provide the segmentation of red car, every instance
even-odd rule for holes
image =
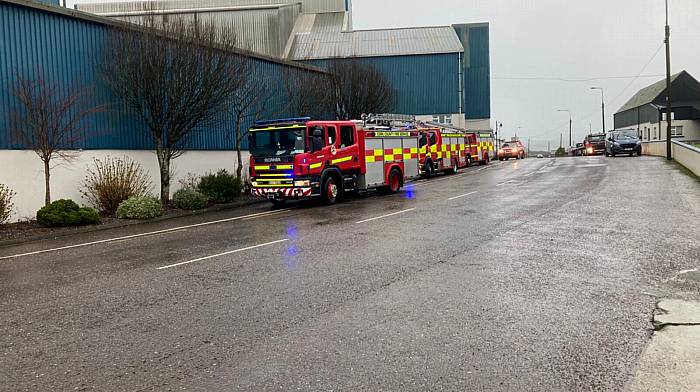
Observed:
[[[525,152],[521,142],[516,141],[514,142],[509,142],[502,144],[498,152],[498,159],[502,161],[507,160],[511,158],[520,159],[525,159]]]

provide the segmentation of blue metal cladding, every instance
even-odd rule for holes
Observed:
[[[453,26],[465,49],[463,68],[464,88],[464,94],[463,96],[465,119],[479,119],[490,118],[491,113],[490,106],[490,65],[489,42],[489,26],[486,24],[482,24],[468,25],[457,25]]]
[[[153,149],[153,144],[142,121],[128,111],[100,80],[96,67],[112,27],[108,24],[98,23],[32,7],[0,1],[0,149],[20,149],[24,147],[11,135],[10,122],[10,109],[14,100],[11,91],[18,74],[30,78],[39,74],[50,83],[62,86],[77,85],[89,93],[90,106],[103,106],[104,110],[88,118],[81,128],[85,129],[85,136],[78,144],[62,146],[66,148],[83,149]],[[284,69],[290,69],[294,72],[312,72],[261,58],[255,57],[256,74],[270,92],[271,97],[259,111],[261,118],[287,116],[285,109],[287,100],[282,85]],[[190,135],[188,150],[229,150],[235,147],[231,136],[234,126],[231,114],[224,114]],[[243,126],[246,130],[256,118],[249,118]],[[247,141],[243,141],[243,148],[247,148]]]
[[[395,94],[395,104],[391,112],[396,113],[419,115],[459,113],[459,73],[460,53],[441,54],[358,58],[360,62],[373,65],[381,72],[387,76],[393,86]],[[322,67],[327,67],[332,60],[314,60],[309,63]]]

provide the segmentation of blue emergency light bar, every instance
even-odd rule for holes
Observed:
[[[296,117],[294,118],[288,118],[271,120],[263,121],[256,121],[255,125],[260,126],[264,126],[278,124],[301,123],[305,123],[311,121],[311,117]]]

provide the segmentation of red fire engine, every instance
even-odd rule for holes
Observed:
[[[397,192],[405,182],[420,177],[418,145],[419,135],[416,130],[400,130],[378,127],[363,127],[352,121],[312,121],[308,118],[293,118],[256,123],[249,131],[249,141],[251,154],[250,173],[253,194],[267,199],[276,205],[282,205],[288,200],[320,197],[324,203],[333,204],[344,192],[361,191],[376,189],[388,193]]]
[[[461,156],[460,151],[464,151],[464,135],[458,134],[443,134],[440,128],[419,128],[420,137],[419,144],[421,173],[426,177],[430,177],[439,172],[457,173],[460,167],[464,167],[469,164]]]

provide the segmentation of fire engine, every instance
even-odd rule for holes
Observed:
[[[465,167],[470,163],[464,158],[466,149],[464,135],[459,133],[450,134],[448,133],[443,133],[441,129],[437,127],[423,127],[418,129],[420,135],[419,144],[420,160],[421,172],[423,176],[430,177],[439,172],[453,173],[457,173],[460,167]]]
[[[477,162],[482,165],[490,164],[488,163],[495,158],[495,152],[494,143],[495,141],[493,133],[484,131],[479,132],[467,132],[470,147],[470,151],[472,158],[472,162]]]
[[[474,163],[487,164],[494,158],[494,137],[490,132],[465,132],[457,128],[447,127],[431,123],[423,124],[419,123],[421,135],[420,146],[422,175],[429,177],[439,171],[455,173],[460,169],[467,167]]]
[[[356,192],[376,189],[385,193],[395,193],[408,181],[419,178],[419,133],[415,130],[376,126],[366,126],[361,123],[350,121],[313,121],[309,118],[292,118],[258,122],[249,130],[250,164],[250,175],[253,194],[267,199],[276,205],[283,205],[287,200],[319,198],[326,204],[332,204],[346,192]]]

